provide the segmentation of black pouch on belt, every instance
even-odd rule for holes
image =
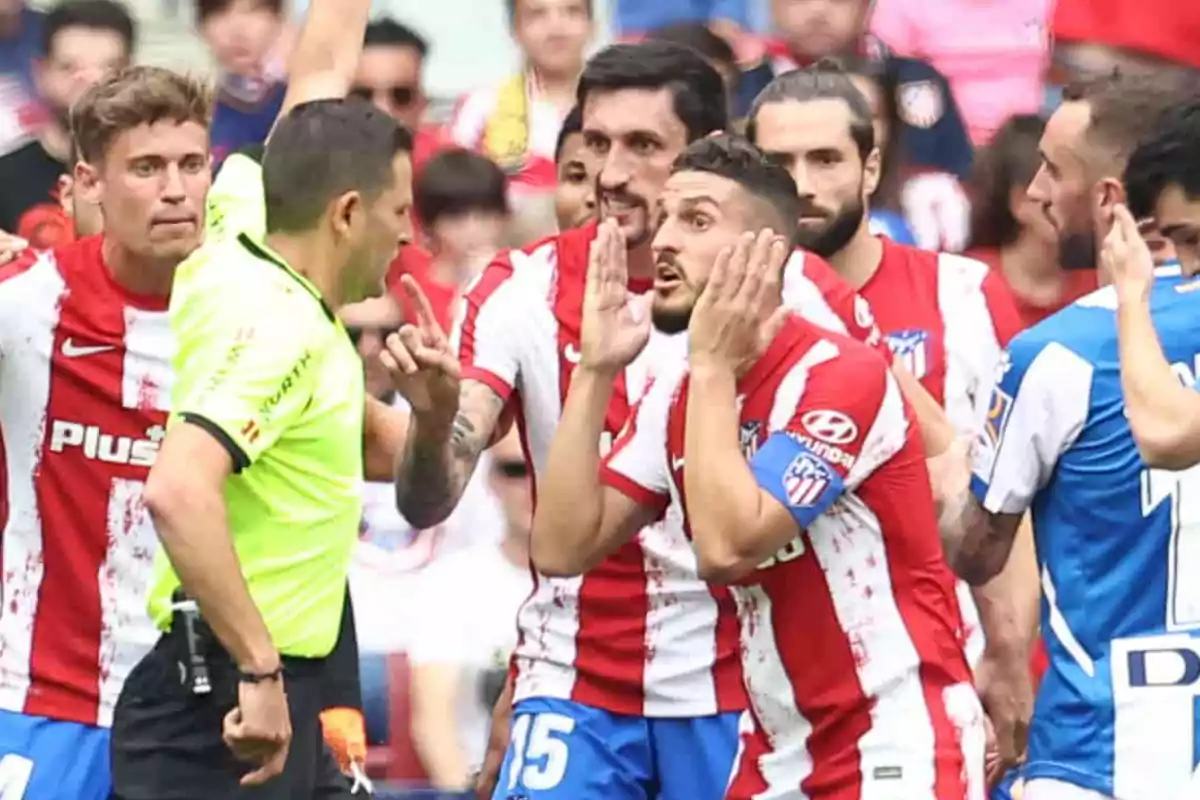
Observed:
[[[211,630],[201,618],[196,602],[187,597],[181,589],[176,589],[172,596],[172,619],[171,636],[180,645],[179,662],[181,669],[181,681],[194,695],[208,695],[212,690],[208,660],[214,640]]]

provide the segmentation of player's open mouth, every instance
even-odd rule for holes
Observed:
[[[659,263],[656,267],[654,283],[654,288],[656,292],[665,294],[677,288],[682,282],[682,276],[677,272],[675,268],[665,264]]]

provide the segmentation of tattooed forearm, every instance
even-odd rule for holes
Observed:
[[[951,558],[951,566],[958,576],[973,586],[979,586],[988,582],[1002,570],[1009,556],[1020,518],[1009,515],[994,515],[987,512],[973,496],[968,498],[962,509],[957,526],[961,535]]]
[[[411,525],[421,528],[431,527],[445,520],[456,506],[483,450],[488,446],[505,403],[489,386],[470,380],[464,382],[460,391],[458,412],[450,425],[421,419],[414,415],[411,420],[404,452],[396,467],[396,492],[398,508]]]

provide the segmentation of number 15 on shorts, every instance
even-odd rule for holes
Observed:
[[[576,726],[575,720],[562,714],[543,712],[544,713],[520,715],[515,721],[512,728],[507,789],[510,792],[520,787],[533,791],[543,791],[553,789],[562,781],[566,774],[569,756],[567,739]]]

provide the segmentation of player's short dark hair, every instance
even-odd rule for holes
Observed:
[[[846,104],[851,114],[850,133],[861,158],[865,159],[875,147],[874,127],[870,108],[866,99],[854,84],[848,72],[834,59],[822,59],[813,65],[783,73],[772,80],[754,100],[747,118],[746,132],[751,141],[756,140],[756,122],[758,114],[763,106],[775,103],[794,102],[805,103],[820,100],[840,100]]]
[[[560,163],[567,140],[570,136],[581,133],[582,129],[582,110],[577,104],[569,112],[563,122],[556,141],[554,158],[556,164]]]
[[[679,22],[652,31],[646,36],[650,40],[672,42],[692,48],[711,62],[736,70],[737,58],[732,48],[725,39],[715,33],[705,24],[698,22]]]
[[[678,156],[672,167],[672,174],[689,171],[713,174],[735,182],[749,195],[767,205],[778,219],[769,222],[772,227],[791,242],[796,241],[801,207],[795,182],[787,170],[764,154],[745,137],[730,133],[722,133],[697,140]]]
[[[179,124],[195,122],[207,130],[212,118],[212,91],[206,83],[163,68],[135,65],[88,89],[72,107],[69,116],[69,127],[80,158],[86,162],[95,164],[101,162],[113,141],[123,133],[143,125],[150,125],[166,120]]]
[[[509,16],[510,24],[515,21],[516,12],[519,0],[505,0],[505,5]],[[594,0],[584,0],[584,4],[586,12],[589,18],[594,18]]]
[[[113,33],[121,39],[125,48],[127,58],[131,57],[136,45],[136,23],[124,5],[114,0],[64,0],[47,11],[43,26],[42,53],[47,56],[51,55],[57,36],[65,30],[80,28]]]
[[[428,227],[445,217],[459,216],[472,212],[494,213],[506,216],[509,212],[506,175],[494,162],[482,155],[463,149],[450,149],[437,154],[424,164],[414,184],[414,207],[422,225]]]
[[[352,98],[313,101],[296,106],[279,120],[266,146],[263,159],[263,180],[268,231],[301,232],[314,226],[334,199],[348,191],[357,191],[367,198],[377,197],[392,182],[392,161],[399,153],[412,151],[412,135],[391,117],[367,102]]]
[[[371,21],[366,28],[364,38],[364,48],[375,46],[408,47],[416,51],[421,58],[425,58],[429,52],[429,44],[427,40],[412,28],[390,17],[381,17]]]
[[[634,89],[667,89],[672,93],[675,114],[686,129],[690,141],[727,127],[728,122],[725,84],[719,74],[700,54],[690,48],[672,42],[646,41],[634,44],[624,43],[612,45],[602,50],[589,60],[579,80],[576,94],[577,104],[583,108],[590,93]]]
[[[197,21],[202,24],[214,15],[223,13],[233,6],[236,0],[195,0],[195,13]],[[256,7],[269,12],[276,16],[282,16],[284,12],[284,0],[256,0]]]
[[[1137,145],[1152,134],[1158,121],[1166,110],[1187,100],[1178,83],[1161,74],[1123,73],[1116,69],[1110,74],[1073,82],[1063,89],[1063,100],[1067,102],[1082,102],[1087,104],[1091,116],[1085,136],[1087,140],[1103,150],[1108,159],[1103,166],[1115,167],[1118,174],[1124,170],[1125,163]]]
[[[1013,214],[1011,200],[1014,189],[1028,187],[1040,166],[1039,143],[1046,124],[1041,117],[1031,114],[1018,114],[1008,118],[986,146],[976,152],[966,184],[971,201],[971,242],[974,247],[998,248],[1012,244],[1021,235],[1021,226]]]
[[[1131,213],[1138,219],[1152,217],[1156,205],[1163,192],[1170,186],[1177,184],[1188,198],[1200,199],[1200,97],[1195,97],[1188,102],[1169,110],[1161,116],[1152,134],[1139,145],[1129,157],[1123,180]]]

